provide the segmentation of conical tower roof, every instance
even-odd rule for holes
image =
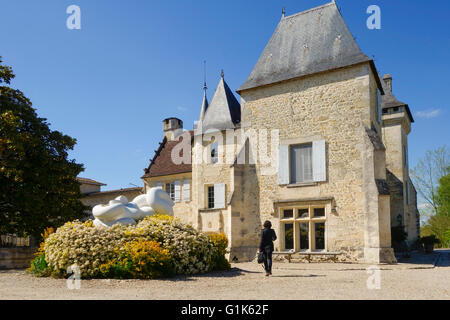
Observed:
[[[236,124],[240,123],[241,117],[241,109],[239,103],[224,79],[223,72],[222,75],[211,102],[205,110],[203,117],[200,121],[200,124],[203,132],[219,130],[234,129]]]
[[[202,103],[202,105],[199,118],[199,121],[202,121],[207,110],[209,105],[206,93],[206,90],[205,88],[203,100]],[[206,84],[205,87],[206,88]]]

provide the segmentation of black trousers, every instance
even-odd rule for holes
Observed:
[[[266,273],[271,273],[272,267],[272,256],[273,250],[270,248],[266,248],[264,249],[265,257],[264,262],[264,266]]]

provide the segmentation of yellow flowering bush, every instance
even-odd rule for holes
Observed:
[[[44,249],[45,241],[49,236],[51,234],[55,231],[53,227],[48,227],[50,228],[46,228],[42,234],[41,232],[41,236],[43,240],[40,244],[40,245],[37,252],[33,255],[38,256],[39,256],[43,254],[44,253]]]
[[[38,277],[48,276],[50,271],[50,270],[47,263],[45,259],[45,255],[44,250],[45,241],[49,236],[50,234],[54,233],[54,227],[50,227],[45,229],[43,233],[41,233],[41,236],[43,240],[40,244],[39,248],[38,248],[37,252],[34,253],[35,257],[31,262],[30,267],[26,270],[30,273]]]
[[[148,279],[171,276],[173,273],[173,262],[168,250],[162,249],[159,243],[155,241],[151,241],[139,240],[140,241],[127,242],[124,246],[122,251],[118,251],[117,258],[114,259],[105,264],[102,264],[99,269],[101,274],[107,278],[143,278]]]
[[[228,240],[224,233],[213,233],[209,234],[209,238],[215,248],[213,256],[213,270],[222,270],[231,268],[229,261],[225,257],[226,252],[227,254]]]
[[[202,273],[218,269],[217,259],[221,254],[223,263],[227,242],[225,235],[219,236],[216,240],[205,234],[198,232],[191,226],[183,224],[178,220],[168,216],[152,216],[142,220],[134,226],[127,226],[115,225],[109,228],[97,228],[93,226],[92,221],[83,222],[77,221],[67,223],[58,229],[46,239],[44,246],[45,261],[52,274],[56,276],[65,276],[67,268],[75,263],[80,269],[81,278],[114,277],[152,278],[177,274],[191,274]],[[222,264],[221,268],[228,268],[229,266]]]

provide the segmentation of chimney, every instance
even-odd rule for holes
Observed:
[[[392,92],[392,76],[390,74],[386,74],[385,76],[384,74],[383,80],[387,87],[388,87],[390,92]]]
[[[163,129],[164,135],[167,139],[169,141],[175,140],[178,136],[182,134],[183,130],[183,121],[177,118],[168,118],[163,120]]]

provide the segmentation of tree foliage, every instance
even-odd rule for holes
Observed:
[[[439,205],[438,202],[437,191],[440,178],[450,173],[450,150],[445,146],[427,152],[424,157],[418,161],[417,165],[412,169],[410,174],[417,191],[421,198],[426,202],[426,206],[432,210],[431,215],[437,214]],[[420,214],[424,214],[423,210]]]
[[[73,149],[76,140],[58,131],[50,130],[49,125],[44,118],[39,118],[29,99],[20,91],[7,86],[0,86],[0,234],[13,233],[20,235],[30,235],[39,236],[43,229],[50,226],[56,227],[70,220],[81,218],[85,207],[81,204],[79,184],[76,180],[77,175],[83,170],[83,166],[68,158],[68,151]],[[11,68],[3,65],[0,56],[0,83],[9,84],[15,76]]]
[[[439,180],[439,187],[437,191],[438,215],[450,217],[450,174],[447,174]]]

